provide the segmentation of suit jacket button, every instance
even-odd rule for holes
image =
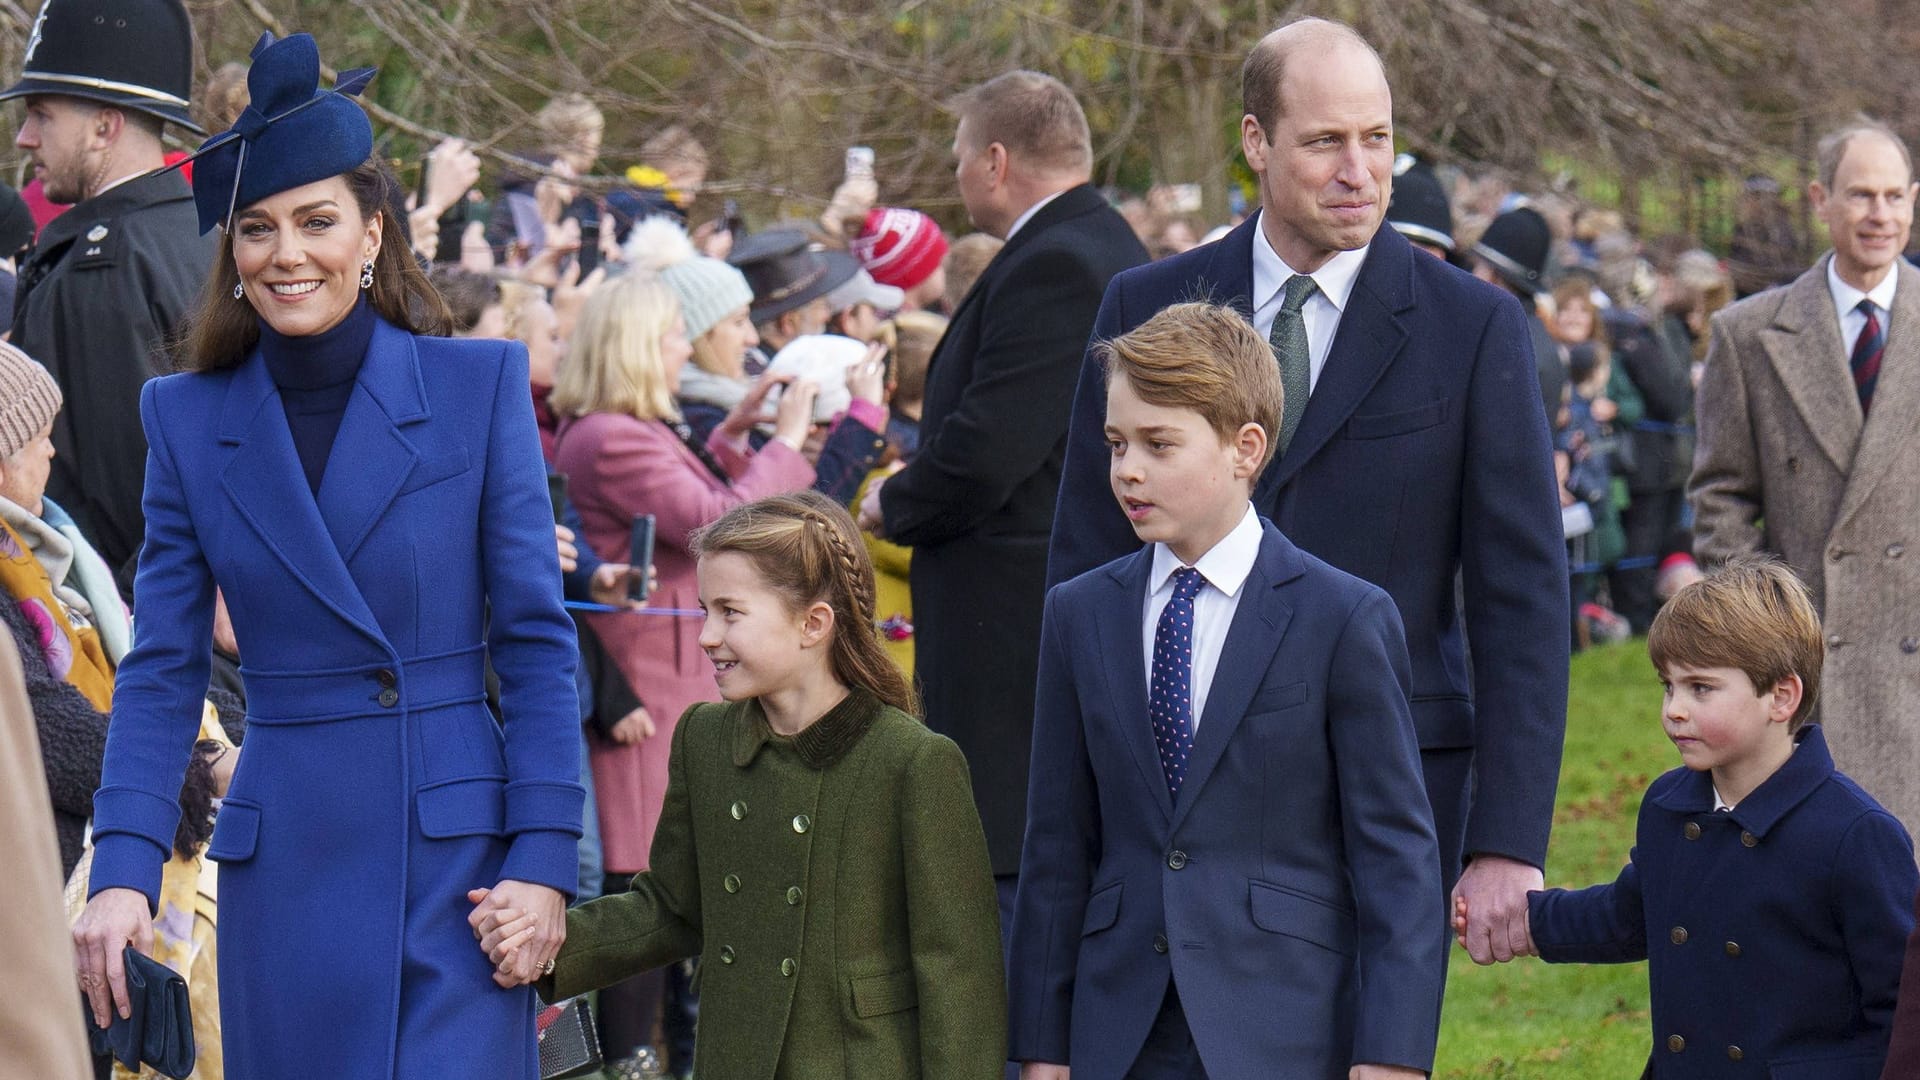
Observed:
[[[1743,846],[1750,848],[1756,847],[1759,842],[1757,838],[1751,832],[1743,831],[1741,835],[1741,842]]]
[[[1730,1060],[1737,1062],[1742,1061],[1744,1057],[1744,1053],[1742,1049],[1736,1045],[1727,1047],[1727,1055]]]
[[[747,804],[743,801],[735,801],[731,806],[730,811],[731,817],[737,821],[743,820],[747,812]]]
[[[741,879],[736,874],[727,874],[723,880],[723,886],[726,892],[730,894],[739,893],[741,886]]]
[[[1188,857],[1183,851],[1173,850],[1167,857],[1166,863],[1169,868],[1176,871],[1183,869],[1187,865]]]
[[[382,690],[378,696],[379,704],[384,707],[391,708],[395,706],[399,699],[399,694],[396,689],[388,688]]]
[[[719,958],[722,963],[730,965],[734,963],[736,959],[736,953],[732,946],[728,945],[722,945],[719,950]]]
[[[792,828],[798,834],[804,834],[809,831],[811,823],[809,816],[803,813],[795,816],[792,820]]]
[[[1683,834],[1686,840],[1698,840],[1702,834],[1701,826],[1697,822],[1689,821],[1683,826]]]
[[[384,688],[391,688],[396,685],[397,679],[393,671],[386,669],[381,669],[375,673],[375,678],[378,684]]]
[[[1726,954],[1730,957],[1739,957],[1743,951],[1741,947],[1737,942],[1727,941],[1724,946]]]
[[[1684,927],[1676,926],[1670,932],[1670,939],[1673,944],[1678,945],[1684,945],[1687,941],[1689,936],[1688,932]]]
[[[783,977],[792,977],[795,973],[797,969],[797,965],[794,959],[790,958],[784,958],[780,965],[780,970]]]
[[[800,887],[796,886],[791,886],[786,892],[786,902],[791,906],[797,906],[801,901],[803,897],[803,893]]]
[[[1169,944],[1166,937],[1162,934],[1156,933],[1152,941],[1152,947],[1155,952],[1159,954],[1166,954],[1169,950]]]
[[[1674,1053],[1681,1053],[1685,1048],[1685,1039],[1681,1036],[1676,1034],[1669,1036],[1666,1043],[1669,1050]]]

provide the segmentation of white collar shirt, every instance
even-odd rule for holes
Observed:
[[[1246,581],[1257,558],[1264,529],[1250,502],[1238,525],[1192,565],[1206,581],[1195,598],[1191,667],[1192,732],[1197,733],[1225,641]],[[1143,621],[1143,672],[1151,672],[1156,631],[1161,614],[1174,593],[1173,574],[1184,565],[1165,543],[1156,543],[1153,550]],[[1147,688],[1150,697],[1150,674]]]
[[[1063,194],[1064,190],[1047,196],[1032,205],[1017,218],[1009,229],[1004,240],[1009,241],[1042,209]]]
[[[1309,393],[1316,387],[1344,312],[1367,254],[1367,247],[1337,253],[1310,275],[1318,288],[1302,309],[1309,348]],[[1252,281],[1254,306],[1253,325],[1263,339],[1270,339],[1273,324],[1283,302],[1285,285],[1298,273],[1280,258],[1266,235],[1262,221],[1254,226]]]
[[[1869,292],[1863,292],[1841,279],[1836,269],[1834,259],[1830,256],[1827,261],[1827,284],[1834,303],[1846,356],[1850,358],[1859,336],[1865,327],[1865,316],[1856,309],[1862,299],[1871,300],[1877,309],[1883,333],[1890,329],[1891,313],[1899,276],[1897,264],[1891,268],[1882,281]]]

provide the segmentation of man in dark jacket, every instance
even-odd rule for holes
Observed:
[[[25,99],[25,115],[14,144],[28,153],[51,201],[75,204],[47,226],[20,270],[12,341],[47,366],[70,403],[53,429],[56,452],[47,492],[72,513],[127,590],[145,528],[140,505],[147,447],[138,415],[138,392],[147,379],[166,370],[163,346],[198,297],[214,252],[214,237],[200,237],[190,187],[178,172],[156,173],[164,165],[161,132],[167,122],[201,133],[188,117],[192,46],[189,19],[180,0],[48,0],[33,27],[20,80],[0,96]]]
[[[1103,292],[1114,274],[1146,261],[1146,252],[1124,220],[1089,183],[1092,156],[1085,114],[1068,89],[1052,77],[1018,70],[992,79],[963,97],[954,146],[957,184],[974,226],[1007,242],[959,306],[929,365],[920,449],[903,471],[869,488],[860,508],[863,525],[915,550],[911,580],[917,639],[916,658],[929,726],[955,740],[966,754],[1001,894],[1004,931],[1022,845],[1047,553],[1075,382]]]

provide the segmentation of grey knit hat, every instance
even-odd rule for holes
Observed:
[[[696,340],[736,310],[750,305],[754,294],[743,273],[726,262],[698,254],[684,231],[669,218],[653,216],[634,228],[626,248],[628,261],[640,269],[651,270],[667,283],[681,302],[688,340]]]
[[[24,448],[51,424],[63,404],[63,395],[57,383],[44,367],[15,346],[0,341],[0,459],[10,458]]]

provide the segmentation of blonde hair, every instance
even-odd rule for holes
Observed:
[[[1271,347],[1238,311],[1202,301],[1171,305],[1129,333],[1096,345],[1096,356],[1106,368],[1108,385],[1122,376],[1144,403],[1165,407],[1197,411],[1224,443],[1232,443],[1243,424],[1258,424],[1268,436],[1266,455],[1260,463],[1262,471],[1277,452],[1284,393]]]
[[[882,648],[875,624],[875,575],[868,552],[851,517],[837,502],[813,490],[769,497],[735,507],[691,536],[688,547],[697,559],[725,552],[739,553],[751,561],[766,584],[786,598],[791,610],[799,611],[817,602],[826,602],[833,611],[835,623],[829,653],[834,677],[846,686],[866,689],[886,704],[911,715],[918,715],[918,703],[911,684]]]
[[[534,116],[533,120],[543,142],[543,148],[547,153],[568,154],[577,152],[605,135],[605,119],[603,113],[588,97],[580,93],[567,93],[551,99]]]
[[[579,417],[597,411],[630,415],[642,420],[679,420],[680,414],[671,391],[661,352],[661,342],[681,315],[678,296],[654,274],[630,273],[603,284],[587,301],[578,319],[549,403],[558,415]]]
[[[1685,586],[1668,601],[1654,619],[1647,640],[1650,659],[1663,676],[1677,668],[1736,668],[1749,678],[1757,695],[1764,695],[1786,677],[1798,675],[1803,685],[1803,698],[1788,726],[1796,731],[1805,724],[1816,706],[1825,648],[1820,621],[1807,588],[1788,566],[1772,556],[1752,555],[1733,558],[1701,580]]]

